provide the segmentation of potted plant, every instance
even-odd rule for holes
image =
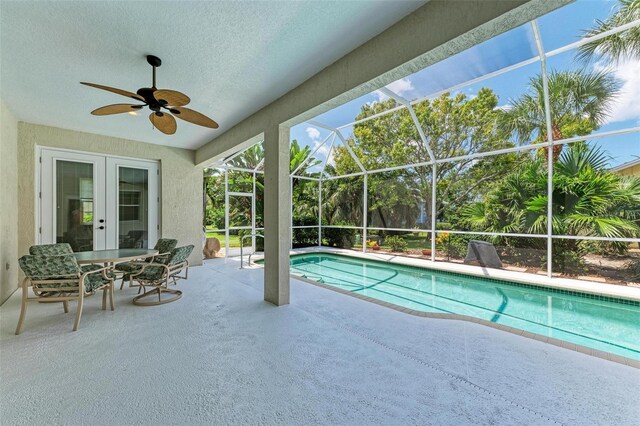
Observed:
[[[422,255],[426,256],[430,256],[432,254],[432,250],[430,249],[422,249]]]
[[[379,246],[377,241],[371,240],[367,240],[367,246],[373,250],[380,250],[380,246]]]

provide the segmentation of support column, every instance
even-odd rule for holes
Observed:
[[[369,174],[365,173],[363,179],[363,221],[362,244],[362,249],[363,253],[366,253],[367,247],[367,238],[368,232],[367,234],[368,220],[368,175]]]
[[[289,273],[290,219],[291,213],[290,209],[291,195],[290,190],[289,161],[289,128],[273,125],[264,131],[264,225],[265,247],[264,290],[264,300],[279,306],[289,304]]]

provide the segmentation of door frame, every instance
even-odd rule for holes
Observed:
[[[119,243],[118,239],[120,234],[119,229],[120,221],[118,220],[119,202],[118,189],[117,185],[119,182],[119,167],[126,167],[147,170],[148,188],[148,217],[156,216],[156,227],[149,226],[147,233],[147,239],[152,247],[157,240],[159,234],[160,226],[159,217],[160,203],[158,183],[152,185],[151,182],[159,180],[159,166],[157,161],[121,158],[122,157],[106,156],[106,177],[105,200],[115,200],[114,203],[106,205],[105,212],[105,217],[110,219],[106,226],[117,228],[115,232],[107,232],[106,237],[106,247],[111,248],[117,248]]]
[[[115,173],[118,166],[143,168],[148,170],[150,182],[155,169],[156,185],[149,185],[149,216],[154,215],[156,220],[156,228],[148,230],[148,239],[150,244],[154,243],[161,234],[161,181],[160,170],[161,164],[160,160],[152,160],[140,158],[113,155],[102,153],[36,145],[36,155],[35,159],[36,171],[35,187],[36,208],[35,239],[38,244],[43,244],[45,231],[52,233],[55,228],[48,229],[43,220],[44,197],[50,197],[51,207],[55,198],[55,189],[49,194],[45,194],[43,182],[43,176],[51,176],[53,163],[43,164],[43,152],[49,151],[53,153],[60,152],[60,160],[76,161],[72,157],[77,157],[79,162],[91,162],[88,157],[102,157],[102,166],[98,172],[94,165],[94,194],[98,194],[101,189],[105,197],[100,201],[104,206],[104,216],[108,215],[106,202],[107,198],[107,191],[115,191],[117,195],[117,186],[112,184],[108,180],[110,173],[113,177],[114,170],[108,172],[107,167],[110,163],[116,167]],[[116,203],[111,208],[112,217],[115,221],[116,233],[109,237],[105,233],[103,247],[111,248],[108,241],[116,243],[112,248],[117,248],[117,224],[118,197],[115,196]],[[99,183],[95,177],[95,173],[102,173],[102,180],[105,188],[98,188]],[[50,224],[54,224],[56,219],[55,212],[54,217]],[[94,249],[97,245],[97,239],[94,237]],[[94,216],[95,214],[95,200],[94,202]]]
[[[54,184],[55,180],[56,169],[55,164],[59,161],[65,161],[89,164],[93,164],[93,205],[94,221],[91,226],[93,227],[93,250],[106,246],[105,232],[96,232],[96,227],[95,218],[106,214],[105,205],[106,198],[101,199],[94,194],[104,193],[105,180],[96,178],[101,175],[105,176],[105,162],[102,160],[98,160],[98,156],[90,154],[77,152],[66,152],[58,154],[58,150],[45,150],[40,151],[39,161],[40,165],[40,187],[38,212],[40,212],[39,237],[39,244],[44,240],[56,241],[57,211],[56,205],[57,193],[57,185]],[[53,178],[51,185],[52,191],[43,191],[44,187],[42,178],[46,176]],[[50,207],[51,220],[42,220],[43,216],[43,211],[46,207]]]

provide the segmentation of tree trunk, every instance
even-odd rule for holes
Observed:
[[[563,134],[559,127],[554,123],[552,123],[552,137],[554,142],[560,140],[564,138]],[[561,154],[563,149],[563,145],[554,145],[552,149],[553,155],[553,160],[555,164]],[[540,151],[544,151],[544,155],[545,161],[548,161],[548,148],[541,148],[539,153],[542,154]]]
[[[554,123],[552,125],[552,135],[553,141],[563,140],[563,135],[559,127]],[[557,161],[562,151],[563,147],[563,145],[554,145],[552,149],[553,153],[553,159],[554,163]]]
[[[380,207],[377,207],[377,210],[381,220],[383,226],[381,227],[386,228],[387,228],[386,220],[385,220],[384,216]]]

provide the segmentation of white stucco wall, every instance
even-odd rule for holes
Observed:
[[[29,246],[36,242],[36,213],[35,180],[37,176],[36,163],[36,146],[68,149],[80,151],[160,161],[161,227],[161,237],[177,238],[180,245],[194,244],[195,248],[189,260],[191,265],[202,265],[202,192],[203,176],[202,169],[194,166],[194,151],[149,144],[135,141],[21,122],[18,125],[18,190],[20,195],[18,203],[21,214],[18,219],[19,240],[18,251],[21,255],[27,253]]]
[[[4,302],[18,287],[18,266],[17,262],[18,252],[18,236],[17,221],[18,215],[17,198],[17,160],[18,122],[12,111],[0,99],[0,303]]]

